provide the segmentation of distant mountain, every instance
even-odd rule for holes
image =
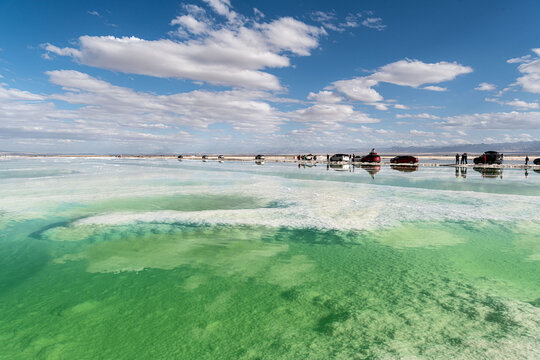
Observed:
[[[382,148],[378,149],[380,153],[413,153],[417,154],[421,153],[434,154],[450,154],[467,152],[468,153],[482,153],[489,150],[510,154],[540,154],[540,141],[530,141],[526,142],[522,142],[478,144],[461,144],[442,146],[418,147],[396,147]]]

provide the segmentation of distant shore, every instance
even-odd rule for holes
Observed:
[[[461,164],[455,165],[455,155],[445,155],[429,154],[415,155],[419,160],[418,164],[410,165],[405,164],[405,166],[448,167],[465,167],[509,168],[522,169],[540,169],[540,165],[534,165],[533,160],[540,155],[529,155],[529,166],[524,164],[525,155],[509,155],[505,156],[505,163],[498,165],[495,164],[489,165],[480,164],[476,165],[473,162],[473,158],[482,154],[475,154],[469,153],[469,160],[467,165]],[[178,159],[178,155],[167,154],[161,155],[132,155],[128,154],[114,155],[91,155],[69,154],[0,154],[0,158],[76,158],[139,159]],[[326,163],[326,154],[312,154],[317,156],[317,161],[297,160],[297,155],[265,155],[264,162],[298,162],[302,164]],[[255,161],[255,155],[229,155],[223,154],[223,159],[218,159],[218,154],[208,155],[206,161],[237,161],[250,162]],[[376,164],[372,163],[364,163],[375,165],[391,165],[390,159],[400,154],[380,154],[381,158],[381,163]],[[202,160],[202,155],[183,155],[182,160]]]

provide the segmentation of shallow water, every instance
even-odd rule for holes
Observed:
[[[540,173],[513,169],[490,175],[473,169],[435,168],[363,168],[300,167],[296,164],[177,161],[169,160],[79,159],[22,159],[0,161],[0,337],[0,358],[12,359],[99,358],[257,359],[472,358],[540,358]]]

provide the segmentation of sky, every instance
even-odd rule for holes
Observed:
[[[534,0],[512,1],[348,1],[216,0],[172,1],[51,1],[0,0],[0,150],[48,153],[305,153],[357,149],[358,154],[377,147],[414,146],[440,146],[456,144],[510,142],[540,140],[540,2]]]

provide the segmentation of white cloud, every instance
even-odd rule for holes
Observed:
[[[507,105],[515,107],[519,109],[519,110],[536,109],[540,108],[540,104],[537,102],[527,102],[517,99],[515,99],[511,101],[504,101],[494,98],[485,98],[486,103],[487,102],[492,102],[497,103],[501,105]]]
[[[422,87],[422,89],[431,91],[442,92],[447,91],[447,88],[443,87],[437,86],[430,85],[432,86],[428,86]]]
[[[397,114],[396,117],[397,119],[406,118],[429,119],[432,120],[437,120],[441,118],[438,116],[426,113],[421,113],[419,114]]]
[[[436,63],[425,63],[418,60],[413,60],[405,59],[383,66],[368,78],[381,82],[385,82],[403,86],[418,87],[425,84],[445,82],[455,79],[459,75],[466,74],[473,71],[471,67],[461,65],[455,62],[450,63],[444,61]]]
[[[290,67],[289,53],[300,56],[308,56],[311,50],[318,46],[318,38],[325,34],[324,30],[286,16],[267,23],[251,22],[248,27],[240,21],[234,22],[240,18],[230,7],[230,2],[223,0],[205,0],[219,14],[226,16],[231,21],[225,25],[218,25],[210,22],[203,9],[193,5],[184,7],[188,14],[180,16],[171,21],[171,25],[178,25],[184,35],[193,34],[194,38],[178,41],[164,39],[156,40],[146,40],[135,37],[93,36],[80,36],[78,48],[60,48],[51,44],[44,44],[46,51],[62,56],[70,56],[82,64],[121,72],[168,78],[181,78],[228,86],[277,90],[281,89],[278,79],[273,75],[261,70],[268,68]]]
[[[520,57],[516,58],[512,58],[508,60],[507,59],[507,63],[522,63],[528,61],[531,57],[531,55],[527,55]]]
[[[480,83],[475,89],[475,90],[482,91],[492,91],[496,89],[496,86],[493,84],[489,84],[491,83],[482,82],[484,83]]]
[[[385,29],[386,27],[386,25],[382,24],[382,19],[380,18],[367,18],[362,21],[362,25],[366,27],[375,29],[379,31],[381,31]]]
[[[180,25],[193,34],[200,34],[209,32],[209,27],[205,22],[197,20],[194,16],[187,14],[189,15],[183,15],[177,17],[171,21],[170,25]]]
[[[0,84],[0,100],[24,100],[37,101],[44,100],[43,96],[31,93],[26,91],[22,91],[17,89],[8,89],[2,84]]]
[[[385,65],[369,76],[359,77],[349,80],[342,80],[334,82],[330,88],[332,88],[346,95],[352,100],[361,101],[373,105],[382,110],[386,106],[380,103],[384,98],[372,88],[382,82],[417,88],[425,84],[442,82],[455,79],[459,75],[469,73],[473,71],[470,67],[461,65],[455,62],[424,63],[418,60],[412,60],[406,59]],[[422,89],[434,91],[444,91],[447,89],[437,86],[427,86]]]
[[[53,99],[85,106],[77,111],[80,117],[104,121],[114,119],[128,126],[137,126],[141,124],[155,123],[180,126],[199,129],[206,129],[209,125],[217,123],[229,123],[234,128],[240,131],[247,129],[251,131],[266,133],[275,131],[282,120],[279,113],[266,102],[258,100],[266,94],[249,91],[223,91],[219,92],[199,91],[169,95],[155,95],[148,93],[134,91],[128,88],[120,87],[76,71],[61,70],[48,72],[51,82],[62,87],[66,92],[62,94],[51,95]]]
[[[256,18],[264,18],[265,16],[263,12],[256,8],[253,8],[253,11]]]
[[[289,114],[291,120],[295,120],[312,124],[317,123],[322,123],[328,125],[329,129],[334,129],[341,126],[342,123],[352,123],[356,124],[371,123],[378,123],[380,120],[369,117],[367,114],[354,110],[353,106],[349,105],[333,104],[317,104],[315,105],[304,109],[300,109]]]
[[[423,131],[419,130],[413,129],[409,131],[410,134],[416,136],[435,136],[435,134],[436,133]]]
[[[526,102],[518,99],[514,99],[513,101],[506,102],[506,104],[512,106],[516,107],[521,110],[532,109],[537,109],[540,107],[538,102]]]
[[[237,13],[231,10],[231,5],[229,0],[202,0],[205,2],[211,7],[213,8],[215,12],[226,17],[230,22],[234,22],[237,19],[238,15]]]
[[[344,99],[333,92],[329,91],[320,91],[317,93],[310,92],[307,98],[309,100],[313,100],[319,103],[324,103],[328,104],[337,103],[341,102]]]
[[[519,112],[514,111],[510,112],[488,113],[467,114],[454,116],[445,118],[436,125],[443,127],[457,127],[463,129],[506,129],[510,130],[517,129],[536,129],[540,128],[540,112]]]
[[[527,92],[536,93],[540,93],[540,49],[535,48],[531,50],[536,54],[536,57],[534,58],[529,55],[518,58],[511,59],[506,62],[511,63],[521,63],[518,67],[518,69],[523,76],[517,78],[516,84],[521,85],[522,89]]]
[[[337,81],[333,83],[333,87],[338,91],[346,95],[351,99],[368,103],[373,103],[378,102],[383,100],[383,97],[376,91],[371,88],[379,83],[375,80],[371,79],[367,77],[359,77],[351,80],[343,80]]]
[[[405,110],[411,109],[407,106],[402,104],[395,104],[394,107],[394,108],[398,109]]]

